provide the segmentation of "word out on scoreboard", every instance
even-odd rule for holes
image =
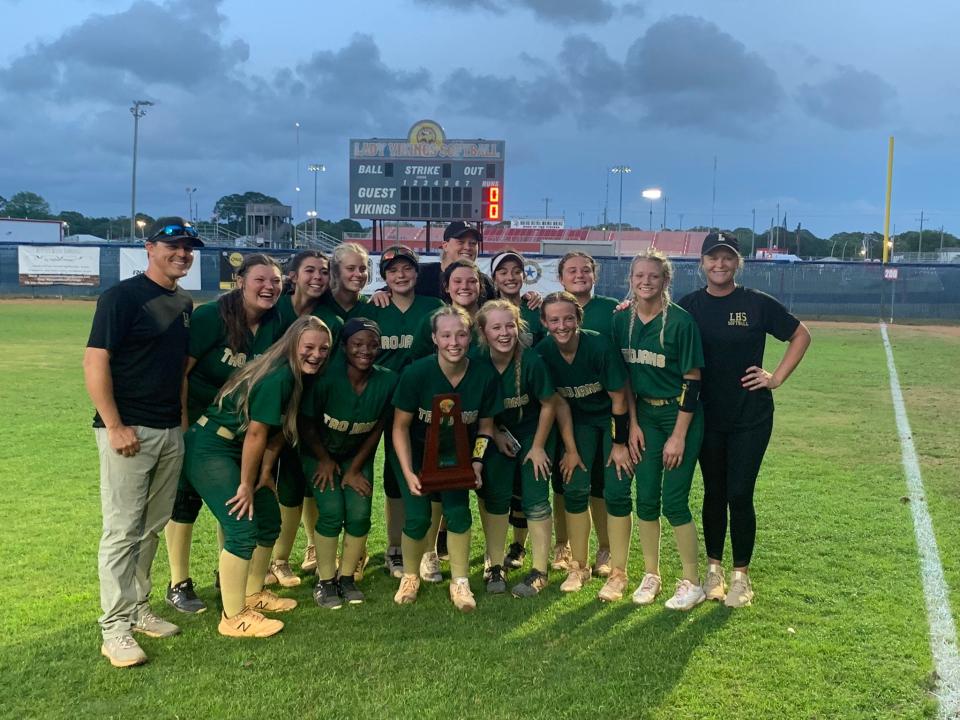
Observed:
[[[425,120],[413,125],[406,139],[354,139],[350,141],[350,217],[354,219],[372,219],[418,221],[500,221],[503,215],[504,141],[446,139],[441,127],[433,121]]]

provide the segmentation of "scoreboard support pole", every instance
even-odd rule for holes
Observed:
[[[429,254],[430,250],[431,226],[431,222],[426,220],[425,245],[425,253]]]

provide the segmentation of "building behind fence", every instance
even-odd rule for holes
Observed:
[[[779,299],[794,313],[803,318],[899,319],[960,322],[960,264],[916,264],[884,265],[868,262],[801,262],[787,263],[747,261],[740,279],[742,284],[768,293]],[[100,245],[99,286],[47,285],[21,285],[17,245],[0,245],[0,295],[7,297],[59,297],[72,298],[93,297],[120,280],[120,247],[116,244]],[[200,253],[201,291],[191,291],[198,299],[210,299],[221,292],[221,254],[254,252],[234,247],[217,248],[207,246]],[[597,293],[620,298],[626,294],[629,259],[597,258],[600,268]],[[696,259],[674,259],[673,295],[677,298],[703,285]]]

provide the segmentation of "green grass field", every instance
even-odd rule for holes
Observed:
[[[99,655],[97,557],[100,521],[96,455],[80,364],[93,303],[0,302],[0,396],[8,430],[0,452],[3,611],[0,615],[0,716],[14,718],[386,717],[447,718],[551,717],[750,718],[915,718],[935,716],[933,669],[909,505],[900,499],[906,494],[881,339],[876,326],[816,325],[811,352],[789,383],[777,392],[777,424],[758,487],[759,539],[752,572],[757,596],[754,607],[735,612],[707,604],[686,615],[628,602],[602,606],[595,598],[599,580],[573,598],[560,594],[558,573],[542,596],[528,601],[482,595],[479,530],[474,539],[473,582],[480,606],[475,614],[458,615],[447,600],[446,585],[425,588],[415,606],[399,608],[391,601],[396,583],[382,573],[383,523],[378,515],[371,537],[372,563],[363,584],[369,602],[331,613],[313,605],[309,583],[286,593],[301,602],[276,638],[245,642],[223,639],[216,633],[215,540],[212,518],[205,510],[195,534],[193,566],[201,595],[214,609],[196,617],[180,616],[162,603],[168,573],[162,544],[155,566],[155,609],[184,628],[180,637],[141,641],[152,661],[139,669],[115,670]],[[960,334],[893,326],[891,333],[954,610],[960,607],[960,489],[955,478],[960,452],[956,438],[960,390],[950,378],[960,364]],[[680,574],[671,534],[664,533],[663,575],[667,582]],[[633,541],[631,588],[640,577],[640,547]],[[767,355],[770,368],[782,349],[774,342]],[[690,502],[699,508],[699,489]]]

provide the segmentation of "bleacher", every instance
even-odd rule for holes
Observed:
[[[529,229],[486,226],[483,232],[483,253],[490,254],[509,248],[531,255],[543,254],[543,243],[557,243],[578,246],[589,253],[591,246],[615,247],[619,256],[630,256],[653,247],[672,257],[698,257],[706,232],[668,231],[609,230],[567,229]],[[382,236],[378,234],[376,251],[394,244],[403,244],[419,252],[424,252],[426,247],[426,227],[397,227],[384,223]],[[356,241],[372,252],[373,248],[371,232],[362,233],[344,233],[344,241]],[[430,247],[432,252],[437,252],[442,239],[444,226],[440,224],[431,227]]]

